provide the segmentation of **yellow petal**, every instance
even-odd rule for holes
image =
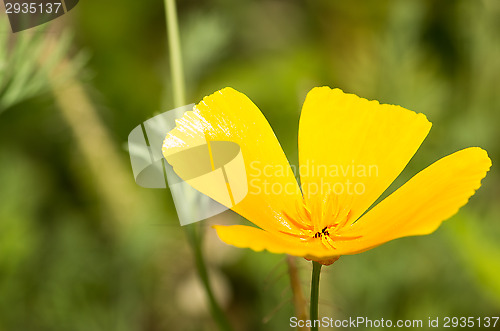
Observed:
[[[168,133],[163,145],[163,153],[169,164],[176,153],[200,146],[208,140],[214,142],[229,141],[239,145],[246,170],[246,177],[244,182],[248,185],[248,194],[231,209],[263,229],[274,232],[281,231],[293,232],[297,227],[283,215],[283,211],[294,207],[297,201],[301,201],[302,196],[293,172],[281,147],[268,122],[258,108],[243,94],[231,88],[225,88],[205,98],[178,121],[175,129]],[[215,190],[209,190],[196,181],[190,180],[189,184],[219,202],[223,203]],[[190,179],[183,177],[182,172],[174,166],[174,170],[184,181]],[[218,168],[217,164],[212,159],[212,168]],[[281,171],[280,177],[274,174],[277,169]],[[239,180],[237,176],[228,180]]]
[[[273,234],[263,230],[253,227],[241,225],[225,226],[216,225],[214,226],[220,239],[226,243],[241,248],[249,248],[258,251],[266,250],[270,252],[279,254],[284,253],[296,256],[314,258],[322,258],[336,256],[336,252],[323,246],[320,241],[315,240],[306,242],[292,236],[281,234]]]
[[[313,88],[307,95],[301,114],[299,128],[299,155],[301,182],[305,199],[309,201],[332,190],[338,197],[339,203],[350,209],[350,222],[354,221],[365,212],[387,188],[401,172],[422,143],[430,129],[431,125],[423,114],[418,114],[398,106],[381,104],[376,101],[369,101],[352,94],[347,94],[338,89],[331,89],[327,87]]]
[[[436,230],[442,222],[455,214],[461,206],[465,205],[470,198],[480,186],[482,180],[491,166],[491,161],[485,151],[476,147],[459,151],[439,160],[416,175],[396,191],[374,207],[351,226],[343,231],[343,235],[354,235],[362,237],[349,243],[342,247],[346,254],[358,253],[393,239],[407,236],[428,234]]]

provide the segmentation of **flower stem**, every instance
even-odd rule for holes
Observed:
[[[169,48],[170,62],[174,107],[179,107],[186,104],[185,89],[185,84],[178,24],[175,0],[164,0]],[[231,331],[232,329],[226,316],[216,300],[215,296],[212,289],[206,265],[201,248],[202,236],[202,229],[199,223],[187,225],[185,231],[194,254],[196,268],[207,296],[211,314],[221,331]]]
[[[186,233],[194,253],[195,261],[198,274],[201,280],[207,296],[211,314],[218,326],[220,331],[231,331],[232,329],[223,311],[217,302],[210,283],[206,264],[201,250],[202,234],[202,229],[198,223],[189,225],[186,228]]]
[[[315,321],[319,320],[318,315],[318,309],[319,289],[320,275],[322,264],[317,262],[313,261],[313,265],[311,285],[310,311],[310,319],[312,324],[311,331],[317,331],[318,327]]]
[[[165,6],[167,30],[169,46],[170,62],[172,81],[173,96],[174,102],[174,107],[179,107],[185,105],[185,84],[183,68],[182,57],[178,24],[176,5],[175,0],[164,0]]]

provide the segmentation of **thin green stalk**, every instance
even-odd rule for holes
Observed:
[[[318,307],[319,291],[320,275],[322,264],[317,262],[313,261],[313,265],[311,285],[310,311],[310,319],[312,323],[311,331],[317,331],[318,327],[315,321],[319,320],[318,315]]]
[[[185,84],[183,68],[182,57],[178,25],[176,5],[175,0],[164,0],[165,6],[167,30],[169,46],[170,61],[170,65],[172,80],[173,97],[174,101],[174,107],[179,107],[185,105],[186,101],[185,94]]]
[[[178,24],[175,0],[164,0],[166,17],[168,39],[169,45],[170,63],[174,104],[174,107],[179,107],[186,104],[185,91],[185,84]],[[226,316],[216,300],[210,282],[206,264],[201,250],[202,234],[202,229],[199,223],[186,226],[185,231],[194,254],[195,262],[197,271],[207,295],[211,314],[221,331],[231,331],[232,329]]]
[[[202,253],[201,247],[202,237],[202,229],[197,222],[197,224],[192,224],[187,226],[186,231],[189,240],[194,253],[196,266],[198,273],[204,287],[209,302],[210,310],[212,316],[218,325],[219,329],[225,331],[231,331],[232,329],[230,324],[226,316],[216,300],[216,299],[211,286],[207,269]]]

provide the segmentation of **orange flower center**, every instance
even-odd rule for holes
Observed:
[[[291,230],[288,232],[282,232],[300,239],[304,241],[319,240],[327,247],[335,250],[335,241],[354,240],[362,236],[343,236],[338,232],[351,222],[351,212],[349,208],[341,208],[336,194],[329,194],[324,198],[313,199],[310,207],[305,200],[296,204],[295,213],[291,215],[284,211],[283,214],[290,223],[295,226],[299,230]]]

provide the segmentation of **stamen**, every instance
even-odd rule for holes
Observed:
[[[283,210],[283,214],[287,220],[298,228],[300,229],[305,227],[305,224],[302,222],[300,217],[296,218],[289,215],[284,211]]]
[[[305,211],[303,204],[302,206],[299,206],[299,203],[296,204],[296,209],[299,216],[303,221],[304,219],[304,223],[306,223],[310,226],[312,225],[311,222],[311,214]]]
[[[361,238],[363,236],[346,236],[338,235],[334,235],[336,239],[343,241],[349,240],[353,240]]]
[[[336,247],[332,244],[334,243],[332,239],[328,236],[323,236],[322,239],[322,243],[326,246],[335,250],[336,250]]]
[[[295,229],[288,231],[279,231],[282,233],[290,235],[303,241],[320,240],[322,244],[328,248],[336,250],[335,242],[340,241],[355,240],[362,236],[344,236],[338,233],[342,233],[342,229],[351,222],[352,214],[350,207],[352,200],[342,202],[339,200],[349,200],[349,198],[338,196],[332,192],[328,192],[327,197],[300,201],[295,202],[296,215],[291,215],[284,211],[282,213],[284,216]]]
[[[338,228],[342,228],[349,222],[352,215],[352,211],[350,209],[346,216],[342,222],[338,224]]]

